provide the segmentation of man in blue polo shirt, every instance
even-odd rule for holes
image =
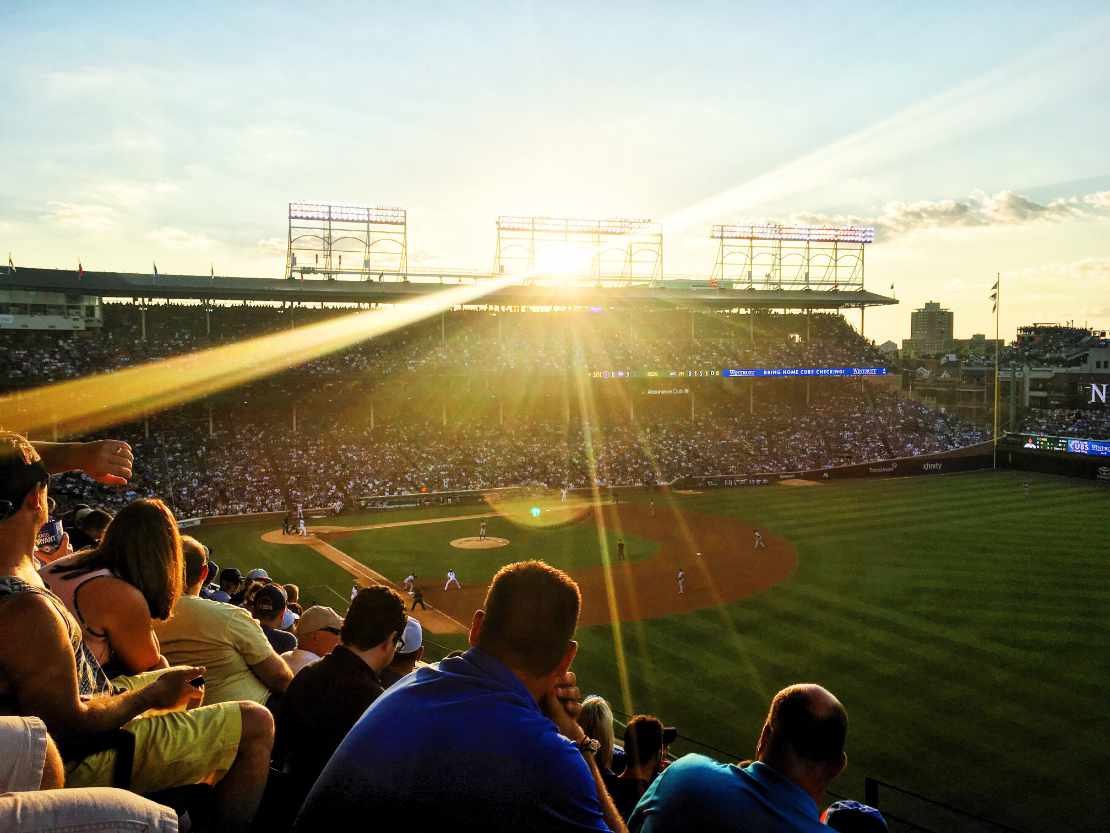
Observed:
[[[720,764],[703,755],[687,755],[667,767],[644,794],[628,822],[631,833],[699,833],[710,830],[731,833],[828,833],[828,828],[819,821],[818,805],[829,783],[836,778],[847,764],[844,750],[848,716],[839,701],[827,690],[815,684],[798,684],[783,689],[774,697],[757,745],[756,761],[745,766]]]
[[[535,561],[504,566],[493,579],[482,610],[474,612],[468,652],[405,676],[369,707],[336,751],[307,798],[295,826],[296,831],[341,830],[353,819],[363,819],[375,829],[392,830],[394,824],[418,830],[549,831],[626,831],[592,757],[599,744],[586,737],[575,721],[577,692],[569,668],[578,647],[572,639],[581,605],[578,587],[564,572]]]

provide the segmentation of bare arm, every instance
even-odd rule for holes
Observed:
[[[586,760],[594,780],[603,817],[613,833],[627,833],[627,828],[605,785],[599,768],[593,754],[584,754],[583,756]]]
[[[128,482],[132,474],[133,456],[131,448],[126,442],[119,440],[102,440],[84,443],[60,443],[32,442],[51,475],[79,469],[99,482],[112,485],[122,485]]]
[[[112,650],[130,675],[168,666],[168,662],[161,656],[158,644],[152,630],[152,622],[146,601],[138,589],[119,579],[112,577],[102,577],[82,585],[77,592],[77,601],[88,625],[96,630],[105,632]]]
[[[286,660],[276,653],[272,653],[269,657],[251,667],[252,671],[265,686],[273,693],[282,693],[287,689],[293,678],[293,674]]]
[[[76,668],[64,624],[47,600],[29,592],[0,606],[0,671],[9,683],[21,714],[41,717],[53,735],[61,738],[92,734],[116,729],[148,709],[182,706],[196,693],[187,681],[203,674],[203,669],[184,668],[169,672],[154,683],[142,689],[115,696],[101,696],[82,701],[79,695]]]
[[[580,710],[579,694],[574,673],[569,671],[557,683],[556,687],[547,693],[542,702],[543,710],[556,725],[560,733],[575,743],[580,742],[587,736],[575,718]],[[594,780],[602,815],[607,825],[613,833],[627,833],[627,828],[605,785],[593,754],[583,753]]]

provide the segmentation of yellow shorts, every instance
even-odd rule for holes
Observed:
[[[124,726],[136,738],[131,790],[143,794],[196,783],[215,783],[228,771],[237,755],[242,729],[239,702],[228,702],[184,711],[136,718]],[[97,753],[66,766],[66,787],[112,786],[115,751]],[[115,678],[112,682],[115,687],[130,690],[145,687],[161,673],[156,671],[130,677]]]

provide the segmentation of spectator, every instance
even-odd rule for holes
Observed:
[[[70,543],[75,551],[97,546],[103,537],[105,532],[113,517],[110,512],[97,508],[84,507],[76,509],[72,517],[72,523],[69,529]]]
[[[488,831],[625,830],[607,792],[593,757],[597,747],[575,721],[578,693],[568,669],[578,648],[572,638],[580,609],[579,588],[568,575],[539,561],[504,566],[493,578],[483,609],[475,612],[470,632],[471,648],[464,655],[415,671],[374,703],[343,740],[308,796],[294,828],[301,831],[334,830],[351,818],[372,818],[384,828],[417,820],[422,829],[482,829]]]
[[[603,776],[617,774],[624,770],[624,751],[620,750],[619,756],[614,755],[619,748],[615,745],[613,713],[608,702],[599,695],[591,695],[583,700],[577,721],[587,736],[599,741],[600,745],[595,757]]]
[[[138,830],[174,833],[178,830],[178,818],[174,811],[124,790],[104,788],[58,789],[64,785],[63,763],[53,739],[49,735],[43,722],[37,718],[0,717],[0,747],[6,754],[0,765],[0,829],[9,833],[59,831],[91,831]]]
[[[232,601],[239,591],[243,583],[243,578],[241,573],[237,568],[231,567],[222,569],[219,574],[219,585],[221,590],[229,596],[228,603],[233,603]]]
[[[851,800],[840,800],[829,806],[821,815],[821,819],[828,827],[841,833],[888,833],[888,827],[882,814],[874,807]]]
[[[287,600],[284,591],[280,585],[270,583],[258,588],[250,599],[249,608],[254,616],[258,620],[267,639],[276,652],[283,653],[294,650],[297,646],[297,638],[282,628],[292,626],[292,620],[286,618],[287,611]]]
[[[669,734],[661,722],[655,716],[639,714],[632,717],[625,729],[624,736],[624,747],[626,755],[626,766],[620,777],[609,778],[606,782],[613,800],[626,822],[645,791],[663,767],[668,741],[673,741],[675,733],[672,728]]]
[[[282,654],[294,675],[308,665],[331,653],[339,643],[343,620],[333,608],[322,606],[311,606],[299,619],[296,626],[297,648]]]
[[[204,668],[180,667],[112,680],[112,687],[81,637],[81,627],[59,599],[46,589],[31,562],[36,533],[47,518],[49,472],[29,442],[19,435],[0,431],[0,632],[8,636],[0,642],[0,667],[4,672],[4,686],[0,698],[0,713],[41,717],[66,757],[66,781],[72,786],[109,786],[116,752],[81,753],[82,745],[105,732],[124,727],[136,738],[131,787],[141,794],[203,781],[215,784],[215,827],[231,831],[245,830],[263,793],[274,731],[270,715],[256,706],[236,703],[198,707],[186,712],[138,718],[151,709],[178,711],[203,697],[203,689],[189,683],[204,673]]]
[[[175,605],[173,618],[154,627],[163,652],[172,662],[206,666],[206,703],[217,703],[245,700],[267,705],[272,695],[284,692],[292,678],[292,673],[285,662],[273,649],[259,625],[246,610],[230,605],[199,598],[199,590],[207,574],[207,552],[202,544],[189,536],[182,538],[185,567],[186,589]]]
[[[205,548],[208,557],[207,572],[202,588],[199,594],[201,598],[225,603],[230,603],[230,594],[223,590],[218,583],[215,582],[216,577],[220,575],[220,568],[218,564],[211,560],[211,550],[207,546],[202,544]]]
[[[402,639],[403,649],[398,649],[390,665],[382,671],[381,677],[384,688],[388,688],[404,677],[413,672],[424,656],[422,625],[416,618],[410,617],[406,623]]]
[[[702,755],[690,754],[671,764],[650,786],[630,817],[629,829],[635,833],[672,833],[676,831],[733,831],[747,833],[821,833],[828,830],[820,821],[817,807],[828,785],[840,774],[847,762],[844,747],[847,730],[847,714],[837,699],[824,688],[813,684],[800,684],[787,687],[774,696],[757,744],[756,761],[745,766],[722,765]]]
[[[399,647],[406,623],[404,604],[399,594],[383,585],[360,590],[343,619],[339,645],[325,657],[306,667],[294,678],[283,700],[279,718],[277,744],[298,799],[303,799],[337,747],[357,720],[384,691],[380,675],[389,665]]]
[[[121,510],[108,526],[102,542],[97,548],[58,559],[39,571],[48,588],[61,599],[82,625],[84,642],[108,675],[131,674],[168,667],[152,631],[152,620],[166,621],[181,591],[183,571],[181,541],[173,515],[160,499],[137,500]]]

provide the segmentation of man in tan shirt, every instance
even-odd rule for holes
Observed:
[[[168,621],[155,623],[155,629],[163,654],[173,663],[189,663],[205,666],[205,702],[209,704],[240,700],[266,704],[272,695],[284,692],[293,676],[288,664],[274,651],[258,623],[247,610],[228,604],[200,598],[199,593],[207,574],[207,549],[198,541],[188,536],[182,536],[187,586]]]

